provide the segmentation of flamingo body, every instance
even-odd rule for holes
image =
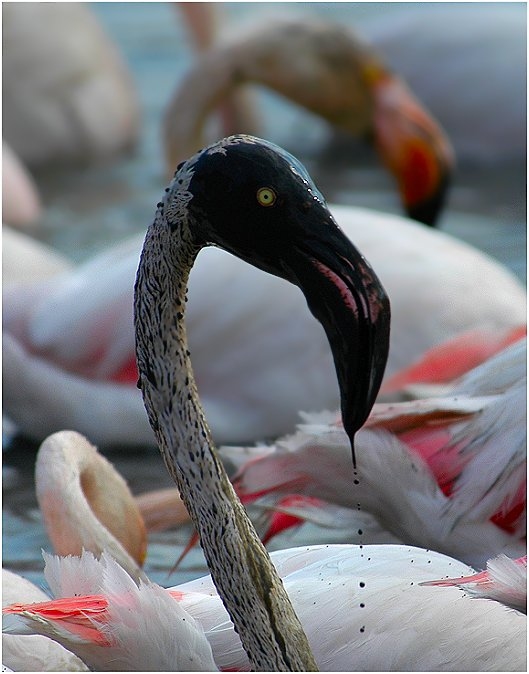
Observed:
[[[106,159],[127,149],[136,141],[139,124],[139,109],[131,78],[119,54],[88,7],[75,3],[27,3],[4,8],[4,136],[24,163],[33,166],[61,162],[82,162]]]
[[[322,671],[516,671],[525,669],[526,617],[493,601],[473,599],[454,587],[439,588],[420,585],[425,581],[472,572],[465,564],[433,552],[401,546],[356,546],[337,545],[296,548],[272,553],[272,557],[306,631],[317,662]],[[174,642],[181,646],[184,641],[177,638],[184,626],[182,621],[173,624],[173,614],[193,616],[188,625],[201,647],[196,657],[201,657],[204,633],[210,645],[216,667],[228,671],[249,669],[249,663],[209,576],[164,591],[150,583],[137,587],[117,564],[105,555],[100,563],[86,553],[75,565],[69,581],[60,585],[61,594],[70,589],[70,598],[38,605],[15,606],[3,612],[10,618],[17,617],[8,629],[20,632],[42,632],[69,646],[94,669],[120,669],[123,662],[134,669],[174,666],[182,661],[170,660]],[[61,575],[68,576],[70,559],[47,559],[47,577],[53,588]],[[99,566],[99,573],[86,572],[92,579],[95,597],[73,596],[73,587],[79,588],[80,570]],[[128,645],[129,653],[124,655],[119,633],[141,624]],[[123,612],[135,604],[142,614]],[[141,595],[145,603],[138,604]]]
[[[26,434],[38,439],[63,428],[75,428],[98,443],[152,443],[153,439],[135,383],[138,376],[134,365],[131,296],[133,279],[139,256],[140,238],[135,238],[42,286],[4,286],[4,410]],[[332,360],[323,331],[316,325],[298,290],[259,272],[221,251],[209,249],[201,252],[190,278],[188,332],[195,363],[196,377],[215,438],[220,443],[254,441],[287,433],[294,428],[299,410],[336,409],[339,402]],[[407,365],[428,348],[462,331],[477,328],[500,330],[526,323],[526,294],[520,283],[503,267],[485,255],[447,235],[426,229],[400,217],[342,206],[331,207],[344,232],[357,243],[378,272],[392,300],[392,330],[387,376]]]
[[[109,611],[104,624],[93,623],[89,615],[96,616],[102,602],[97,598],[87,603],[84,610],[85,620],[77,620],[63,630],[64,602],[59,602],[54,610],[47,615],[51,617],[42,631],[44,635],[60,643],[68,644],[91,669],[125,671],[212,671],[216,669],[211,653],[211,649],[202,631],[187,612],[156,584],[142,581],[138,587],[120,565],[105,552],[98,562],[91,553],[83,552],[82,557],[51,558],[47,555],[46,578],[56,593],[63,593],[74,587],[88,593],[90,588],[99,587],[106,596],[105,608]],[[60,575],[56,575],[58,566],[53,562],[61,558]],[[25,635],[18,635],[22,642]]]

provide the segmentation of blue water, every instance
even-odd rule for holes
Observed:
[[[141,139],[134,154],[114,164],[71,171],[50,171],[38,176],[47,209],[39,236],[75,260],[82,260],[109,244],[135,232],[143,231],[150,221],[164,184],[164,176],[159,126],[163,109],[191,58],[189,43],[177,10],[169,4],[149,3],[96,3],[91,6],[121,50],[132,72],[141,102],[143,119]],[[306,163],[328,200],[400,212],[393,185],[370,152],[342,139],[333,145],[332,135],[321,121],[273,95],[260,92],[259,99],[266,125],[266,135],[299,156]],[[504,262],[522,278],[526,278],[525,231],[526,211],[525,190],[526,180],[524,166],[492,167],[485,169],[459,167],[448,205],[440,227],[476,245]],[[5,566],[22,573],[37,583],[42,583],[41,548],[50,549],[34,497],[33,474],[35,447],[20,438],[4,455],[3,557]],[[168,578],[167,574],[189,537],[190,529],[151,535],[146,570],[153,579],[163,584],[176,584],[206,571],[200,551],[192,552],[179,571]],[[108,455],[127,480],[135,493],[172,484],[156,451]],[[399,11],[399,2],[390,6],[379,3],[294,3],[295,11],[309,11],[353,24],[377,13]],[[293,10],[293,3],[236,3],[226,6],[226,17],[238,19],[260,11]]]

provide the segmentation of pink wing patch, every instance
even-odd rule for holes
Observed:
[[[481,330],[468,331],[427,351],[420,359],[410,366],[398,372],[384,383],[381,389],[381,394],[389,394],[415,383],[445,383],[456,379],[480,364],[508,346],[525,336],[527,331],[525,325],[516,327],[501,335]]]
[[[87,642],[102,646],[110,646],[111,644],[107,636],[100,630],[98,625],[105,624],[108,618],[108,601],[103,595],[93,595],[91,596],[82,596],[57,599],[46,602],[27,604],[14,604],[3,608],[2,613],[37,616],[56,627],[79,637]]]

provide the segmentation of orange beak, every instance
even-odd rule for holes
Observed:
[[[382,72],[373,84],[372,90],[374,95],[374,123],[375,145],[384,163],[396,178],[404,208],[409,216],[428,225],[433,226],[439,213],[443,207],[455,162],[453,149],[448,139],[439,125],[423,108],[405,84],[398,77]]]

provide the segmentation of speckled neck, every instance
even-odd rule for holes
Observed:
[[[165,462],[179,489],[197,529],[213,580],[239,635],[254,669],[265,671],[313,671],[317,669],[308,642],[278,575],[234,491],[215,450],[198,396],[191,365],[184,320],[188,275],[200,248],[194,243],[182,212],[176,218],[165,210],[166,204],[161,202],[154,222],[146,236],[135,287],[135,324],[139,382],[147,412]]]

